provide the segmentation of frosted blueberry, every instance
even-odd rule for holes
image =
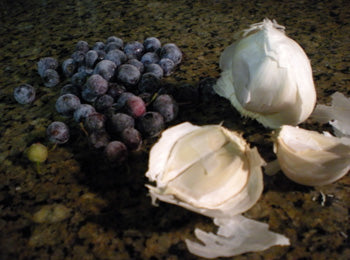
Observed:
[[[144,72],[144,66],[142,62],[134,58],[132,59],[130,59],[125,63],[130,64],[136,67],[137,67],[141,74],[142,73]]]
[[[43,81],[43,82],[45,86],[50,88],[56,86],[60,81],[59,75],[56,70],[50,69],[46,69],[48,70],[45,70],[42,77]]]
[[[133,128],[135,124],[134,118],[124,113],[117,113],[113,115],[112,116],[109,121],[109,127],[111,131],[111,132],[120,134],[124,129],[129,128]]]
[[[28,104],[34,101],[35,99],[35,95],[36,93],[34,87],[28,84],[22,84],[14,89],[14,97],[17,102],[21,104]]]
[[[62,64],[62,70],[64,74],[67,78],[71,77],[76,71],[77,67],[76,64],[72,58],[69,58],[65,60]]]
[[[116,65],[115,63],[109,60],[103,60],[98,63],[97,64],[93,73],[101,75],[102,77],[108,81],[113,77],[117,66]]]
[[[121,141],[131,150],[135,150],[139,149],[142,144],[142,137],[139,131],[136,129],[132,127],[128,127],[123,130],[120,135]]]
[[[58,62],[55,58],[51,57],[43,57],[45,58],[41,58],[37,64],[39,76],[43,77],[44,73],[47,69],[51,69],[56,70],[58,67]]]
[[[55,105],[57,112],[63,115],[68,116],[72,115],[77,108],[81,105],[80,99],[76,96],[72,94],[66,94],[61,96],[57,99],[57,100]]]
[[[82,41],[78,41],[75,48],[76,51],[81,51],[85,53],[88,52],[89,48],[88,43],[86,41],[80,40]]]
[[[128,153],[127,146],[126,148],[125,144],[119,141],[113,141],[109,143],[108,144],[105,148],[104,152],[106,157],[110,163],[119,165],[127,159]]]
[[[86,83],[86,87],[89,91],[91,93],[94,95],[98,96],[102,95],[106,93],[108,89],[108,83],[101,75],[97,74],[93,74],[88,78]]]
[[[56,122],[52,122],[48,127],[46,131],[49,141],[53,143],[60,144],[66,143],[69,139],[70,135],[68,126],[64,123],[59,121],[54,121]]]
[[[132,86],[137,84],[141,75],[139,70],[134,66],[130,64],[122,64],[119,68],[117,74],[117,78],[119,81],[127,86]]]
[[[93,68],[98,60],[99,55],[98,55],[97,51],[93,50],[90,50],[86,53],[85,58],[85,63],[88,68]]]
[[[139,117],[137,121],[137,127],[141,132],[143,135],[148,136],[152,137],[158,135],[164,128],[165,127],[164,120],[161,114],[157,112],[149,111],[151,112],[146,112],[143,116]]]
[[[106,111],[109,108],[113,105],[114,101],[113,97],[109,95],[105,94],[106,95],[99,96],[96,100],[94,106],[95,107],[97,111],[102,112]]]
[[[141,58],[141,62],[145,65],[146,65],[154,63],[158,63],[159,61],[160,60],[158,55],[154,52],[148,52],[144,54]]]
[[[156,64],[149,64],[145,66],[145,72],[149,72],[154,74],[157,78],[161,79],[162,78],[164,73],[162,67],[161,69],[160,65]]]
[[[155,37],[149,37],[145,39],[143,44],[145,49],[145,51],[150,52],[156,52],[161,46],[161,44],[160,40]]]
[[[121,49],[122,49],[124,44],[122,39],[118,37],[114,36],[111,36],[107,38],[107,43],[109,43],[113,42],[118,44],[120,50]]]
[[[169,122],[175,119],[178,113],[178,105],[171,95],[163,94],[157,97],[153,103],[153,109],[158,112],[163,116],[165,122]]]
[[[116,65],[117,67],[124,63],[127,59],[127,58],[124,52],[118,49],[117,49],[109,51],[106,55],[105,58],[107,60],[113,61]]]
[[[162,58],[159,62],[160,67],[163,69],[164,75],[164,76],[168,76],[172,74],[175,68],[175,64],[171,59],[167,58]]]
[[[86,53],[82,51],[75,51],[71,56],[71,57],[78,66],[80,66],[84,64],[85,60],[85,55]]]
[[[85,83],[86,79],[88,75],[85,71],[82,71],[78,72],[74,74],[73,75],[70,80],[73,85],[79,86],[83,86]]]
[[[105,48],[105,44],[103,42],[99,41],[95,43],[92,49],[93,50],[97,51],[102,50],[106,49]]]
[[[182,58],[182,53],[178,47],[173,43],[164,44],[160,51],[160,57],[163,58],[168,58],[172,60],[173,61],[175,65],[177,65],[181,62]]]
[[[103,114],[96,112],[87,116],[84,121],[84,126],[88,132],[100,131],[101,130],[105,129],[106,118]]]
[[[129,59],[133,58],[140,59],[144,51],[144,47],[143,44],[137,41],[127,43],[124,47],[124,51],[127,56]]]
[[[91,105],[87,104],[81,104],[75,111],[73,115],[74,120],[77,122],[81,122],[85,120],[85,118],[92,114],[96,112],[95,108]]]

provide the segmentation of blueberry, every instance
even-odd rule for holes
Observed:
[[[117,83],[108,83],[108,89],[107,94],[111,96],[116,100],[119,98],[122,93],[126,92],[126,88],[123,86]]]
[[[182,58],[182,53],[178,47],[174,44],[172,43],[168,43],[163,46],[160,51],[160,57],[163,58],[167,58],[171,59],[174,63],[176,65],[177,65],[181,62]]]
[[[153,73],[149,72],[143,74],[139,82],[138,87],[138,88],[141,93],[144,92],[148,92],[153,94],[153,93],[157,92],[160,87],[161,83],[159,78]]]
[[[95,108],[92,106],[88,104],[81,104],[74,112],[74,113],[73,117],[76,122],[81,122],[85,120],[88,116],[96,112]]]
[[[161,46],[161,42],[155,37],[149,37],[145,39],[143,44],[146,52],[156,52]]]
[[[57,112],[63,115],[68,116],[72,115],[77,108],[81,105],[80,99],[76,96],[72,94],[66,94],[61,96],[57,99],[57,100],[55,105]]]
[[[83,65],[85,61],[85,57],[86,53],[82,51],[75,51],[71,56],[71,57],[78,66],[79,66]]]
[[[113,105],[114,101],[113,97],[109,95],[105,94],[97,98],[94,105],[97,111],[102,112],[106,111],[109,108]]]
[[[69,58],[65,60],[62,64],[62,70],[64,74],[67,78],[71,77],[76,71],[77,67],[76,64],[72,58]]]
[[[163,130],[165,126],[164,124],[164,120],[161,114],[157,112],[149,111],[151,112],[146,112],[143,116],[139,117],[137,121],[137,127],[145,136],[149,136],[152,137],[157,135]]]
[[[95,131],[89,134],[89,138],[88,139],[90,146],[91,146],[96,149],[101,149],[106,147],[110,141],[110,137],[108,133],[103,129],[99,131]]]
[[[45,86],[50,88],[56,86],[60,81],[59,75],[56,70],[51,69],[47,69],[43,74],[43,75],[42,79]]]
[[[159,66],[161,65],[155,64],[149,64],[145,66],[145,72],[149,72],[154,74],[157,78],[161,79],[163,76],[163,69]]]
[[[122,46],[119,46],[121,45],[117,42],[109,42],[105,47],[105,52],[109,53],[108,52],[110,51],[115,50],[121,50]]]
[[[79,87],[76,85],[74,85],[69,83],[67,84],[61,88],[60,95],[69,94],[73,94],[77,96],[80,96],[81,92]]]
[[[146,111],[146,106],[144,102],[140,97],[134,95],[132,96],[131,96],[126,100],[125,107],[126,112],[130,115],[135,118],[142,116]]]
[[[100,131],[101,130],[105,129],[106,118],[103,114],[96,112],[87,116],[84,121],[84,126],[88,132]]]
[[[81,93],[81,96],[84,101],[92,103],[95,102],[98,97],[98,95],[95,95],[97,94],[91,92],[88,88],[84,88]]]
[[[153,103],[153,109],[158,112],[163,116],[165,122],[169,122],[175,119],[178,113],[178,105],[171,95],[163,94],[157,97]]]
[[[154,52],[148,52],[144,54],[141,58],[141,62],[145,65],[146,65],[154,63],[158,63],[159,61],[160,60],[158,55]]]
[[[98,60],[99,56],[97,51],[93,50],[90,50],[86,53],[85,58],[85,63],[88,68],[93,68]]]
[[[116,65],[117,67],[119,66],[127,60],[127,58],[124,52],[120,50],[117,49],[109,51],[106,55],[105,58],[107,60],[113,61]]]
[[[87,42],[85,41],[81,41],[83,40],[79,41],[78,41],[75,48],[76,51],[81,51],[85,53],[89,51],[89,47]]]
[[[99,41],[95,43],[92,49],[93,50],[97,51],[104,50],[105,48],[105,44],[103,42]]]
[[[208,77],[203,79],[199,82],[198,87],[200,96],[203,101],[208,102],[212,100],[213,98],[217,96],[216,92],[214,91],[213,87],[216,83],[217,79],[216,78]]]
[[[130,64],[124,64],[120,66],[117,73],[117,78],[119,81],[127,86],[132,86],[137,84],[139,80],[141,74],[139,70],[134,66]]]
[[[85,84],[86,80],[86,79],[88,75],[85,71],[80,71],[82,72],[78,72],[73,75],[70,80],[73,85],[79,86],[83,86]]]
[[[49,141],[57,144],[61,144],[66,143],[69,139],[70,135],[68,126],[64,123],[59,121],[54,121],[56,122],[52,122],[48,127],[46,131]]]
[[[108,89],[108,83],[101,75],[97,74],[92,74],[87,80],[86,84],[86,88],[90,90],[88,91],[94,95],[98,96],[102,95],[106,93]]]
[[[14,97],[17,102],[21,104],[28,104],[34,101],[36,93],[34,87],[28,84],[22,84],[14,89]]]
[[[115,63],[109,60],[103,60],[98,63],[97,64],[93,73],[101,75],[102,77],[108,81],[113,77],[117,66],[116,65]]]
[[[164,75],[164,76],[168,76],[172,74],[175,68],[175,63],[170,59],[166,58],[162,58],[159,62],[160,67],[163,69]]]
[[[139,131],[136,129],[132,127],[128,127],[123,130],[120,135],[121,139],[122,142],[131,150],[137,150],[141,147],[142,143],[142,137]]]
[[[105,148],[104,152],[106,157],[110,163],[116,164],[118,165],[125,161],[127,159],[128,153],[127,146],[126,148],[125,144],[119,141],[113,141],[109,143],[108,144]]]
[[[112,133],[120,133],[125,129],[131,127],[133,128],[135,124],[134,118],[124,113],[116,113],[110,118],[109,125]]]
[[[141,74],[142,72],[143,74],[144,68],[144,66],[142,62],[134,58],[132,59],[130,59],[125,63],[130,64],[136,67],[137,67]]]
[[[107,43],[109,43],[113,42],[118,44],[120,50],[121,49],[122,49],[124,44],[122,39],[118,37],[114,36],[111,36],[107,38]]]
[[[43,77],[44,73],[47,69],[51,69],[56,70],[58,67],[58,62],[55,58],[49,57],[43,57],[45,58],[41,58],[37,64],[38,68],[38,72],[41,77]]]
[[[144,51],[144,47],[143,44],[137,41],[127,43],[124,47],[124,51],[127,56],[129,59],[133,58],[140,59]]]

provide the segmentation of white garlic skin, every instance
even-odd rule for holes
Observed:
[[[350,169],[350,144],[349,140],[332,136],[329,134],[321,134],[317,132],[303,129],[296,127],[284,125],[278,133],[275,145],[275,151],[278,161],[283,172],[288,178],[299,184],[310,186],[319,186],[329,184],[338,180],[348,173]]]
[[[245,31],[242,38],[225,49],[220,58],[220,67],[222,71],[221,76],[214,88],[219,95],[229,99],[234,107],[244,116],[248,116],[257,120],[266,127],[273,128],[277,128],[285,124],[296,125],[302,122],[308,118],[314,109],[316,101],[316,93],[312,75],[312,71],[309,59],[301,47],[293,40],[285,35],[283,26],[278,25],[275,21],[264,19],[263,22],[251,25],[251,27]]]

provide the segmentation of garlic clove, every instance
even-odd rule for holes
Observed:
[[[286,176],[297,183],[310,186],[317,186],[329,184],[339,179],[348,173],[350,166],[350,143],[348,139],[334,137],[329,134],[321,134],[317,132],[303,129],[296,127],[284,125],[279,131],[275,143],[275,150],[280,167]]]
[[[253,24],[250,29],[246,30],[242,38],[227,48],[222,54],[220,60],[221,76],[214,87],[214,90],[220,95],[230,100],[232,104],[242,115],[254,118],[265,126],[272,128],[277,128],[284,124],[296,125],[302,122],[308,118],[314,108],[316,101],[316,93],[312,77],[312,72],[310,63],[303,49],[293,40],[287,37],[284,33],[284,27],[279,25],[274,21],[264,19],[263,23]]]
[[[312,114],[312,118],[321,123],[325,123],[329,122],[332,126],[334,130],[335,135],[338,137],[350,137],[350,98],[345,97],[341,92],[335,92],[332,96],[332,102],[331,106],[321,105],[317,105],[314,112]]]

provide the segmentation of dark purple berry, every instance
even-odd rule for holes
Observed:
[[[83,40],[79,41],[78,41],[75,48],[76,51],[81,51],[85,53],[89,51],[89,47],[87,42],[85,41],[81,41]]]
[[[28,84],[22,84],[14,89],[14,97],[17,102],[21,104],[28,104],[34,101],[36,93],[34,87]]]
[[[145,65],[145,71],[146,73],[150,72],[148,73],[153,73],[156,77],[160,79],[162,78],[164,73],[163,74],[163,69],[159,66],[161,65],[155,64],[147,64],[149,65]]]
[[[55,105],[57,112],[63,115],[68,116],[72,115],[77,108],[81,105],[80,99],[76,96],[72,94],[66,94],[61,96],[57,99],[57,100]]]
[[[130,64],[136,67],[137,67],[141,74],[142,72],[143,74],[144,68],[144,66],[142,62],[134,58],[132,59],[130,59],[125,63]]]
[[[108,89],[107,94],[111,96],[116,100],[119,98],[122,93],[126,92],[126,88],[124,86],[120,85],[117,83],[110,83],[109,81],[108,85]]]
[[[118,37],[115,36],[111,36],[107,38],[107,43],[109,43],[113,42],[118,44],[118,49],[122,49],[124,44],[122,39]]]
[[[65,60],[62,64],[62,70],[65,76],[68,78],[70,77],[76,72],[77,68],[76,64],[72,58],[69,58]]]
[[[165,127],[164,120],[161,114],[157,112],[146,112],[143,116],[139,117],[137,121],[137,128],[146,136],[148,136],[152,137],[158,135],[164,128]]]
[[[157,92],[160,87],[161,83],[159,78],[154,74],[150,72],[148,72],[142,75],[138,85],[138,88],[141,93],[144,92],[154,93]]]
[[[145,65],[146,65],[154,63],[158,63],[159,61],[160,60],[158,55],[154,52],[148,52],[144,54],[141,58],[141,62]]]
[[[110,141],[110,137],[108,133],[103,129],[104,130],[96,131],[95,131],[89,134],[89,138],[88,139],[90,146],[91,146],[96,149],[101,149],[106,147]]]
[[[38,68],[38,72],[41,77],[43,77],[44,73],[47,69],[51,69],[56,70],[58,67],[58,62],[55,58],[49,57],[43,57],[45,58],[41,58],[37,64]]]
[[[105,129],[106,118],[103,114],[96,112],[95,112],[86,117],[84,122],[84,126],[88,132],[100,131],[101,130]]]
[[[155,37],[149,37],[145,39],[143,44],[146,52],[156,52],[161,46],[161,42]]]
[[[101,75],[102,77],[108,81],[113,77],[117,66],[116,65],[115,63],[109,60],[103,60],[98,63],[97,64],[93,73]]]
[[[169,122],[176,118],[176,117],[178,113],[178,105],[171,95],[163,94],[157,97],[153,103],[153,109],[158,112],[163,116],[165,122]]]
[[[136,129],[132,127],[128,127],[123,130],[120,135],[121,141],[131,150],[138,150],[142,144],[142,137],[139,131]]]
[[[92,106],[88,104],[81,104],[75,111],[73,117],[76,122],[81,122],[85,120],[88,116],[96,112],[95,108]]]
[[[47,69],[43,74],[43,75],[42,79],[45,86],[50,88],[56,86],[60,81],[59,75],[56,70],[51,69]]]
[[[98,60],[99,56],[97,51],[93,50],[90,50],[86,53],[85,58],[85,63],[88,68],[94,68],[95,65]]]
[[[98,51],[103,50],[103,52],[105,48],[105,44],[103,42],[99,41],[100,42],[96,42],[93,47],[92,49],[96,51]]]
[[[117,78],[119,81],[127,86],[132,86],[137,84],[141,75],[139,70],[134,66],[130,64],[124,64],[119,67],[117,75]]]
[[[164,44],[160,51],[160,57],[163,58],[167,58],[171,59],[174,63],[176,65],[177,65],[181,62],[182,58],[182,53],[178,47],[174,44],[173,43]]]
[[[81,94],[80,88],[76,85],[70,84],[69,83],[67,84],[61,88],[60,95],[68,94],[72,94],[78,96]]]
[[[52,122],[48,127],[46,132],[48,137],[49,141],[57,144],[61,144],[66,143],[69,139],[70,135],[68,126],[64,123],[63,122],[55,121],[56,122]]]
[[[144,51],[144,47],[143,44],[137,41],[127,43],[124,47],[124,51],[127,56],[129,59],[134,58],[139,59],[141,58]]]
[[[135,124],[134,118],[126,114],[122,113],[117,113],[111,116],[109,123],[110,127],[110,128],[113,133],[120,133],[126,128],[132,127],[133,128]]]
[[[88,75],[86,72],[82,71],[80,72],[78,72],[74,74],[71,78],[71,80],[70,80],[73,85],[80,86],[80,87],[84,85],[86,81],[86,79]]]
[[[113,105],[114,101],[113,97],[109,95],[105,94],[97,98],[94,105],[97,111],[102,112],[106,111],[109,108]]]
[[[142,116],[146,111],[146,106],[143,100],[139,97],[134,95],[135,96],[131,96],[126,100],[125,105],[125,109],[128,114],[135,118]]]
[[[124,52],[118,49],[117,49],[109,51],[106,55],[105,58],[107,60],[113,61],[116,65],[118,67],[127,60],[127,58]]]
[[[160,67],[163,69],[164,75],[164,76],[168,76],[172,74],[175,68],[175,66],[174,62],[170,59],[166,58],[162,58],[159,62]]]
[[[75,51],[71,56],[71,57],[78,66],[79,66],[83,65],[85,61],[85,57],[86,53],[82,51]]]
[[[108,83],[101,75],[97,74],[93,74],[88,78],[86,83],[86,87],[89,91],[92,94],[98,96],[102,95],[106,93],[108,89]]]
[[[126,148],[125,144],[119,141],[113,141],[109,143],[108,144],[105,148],[104,152],[106,157],[110,163],[116,164],[118,165],[125,161],[127,159],[128,153],[127,146]]]

